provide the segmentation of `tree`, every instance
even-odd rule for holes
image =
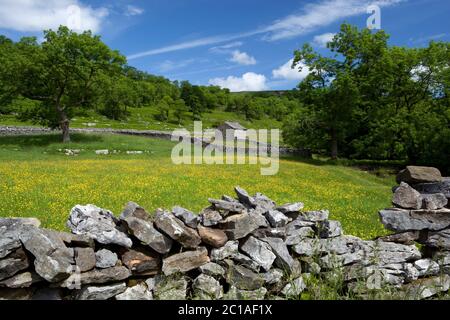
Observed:
[[[179,125],[180,125],[185,118],[188,111],[188,109],[183,99],[178,99],[173,103],[174,115]]]
[[[125,58],[116,51],[112,50],[102,42],[99,36],[95,36],[89,31],[79,34],[69,30],[67,27],[62,26],[56,31],[48,30],[44,32],[44,40],[43,44],[38,44],[35,38],[24,38],[16,44],[16,49],[10,60],[14,66],[14,76],[9,76],[10,83],[14,85],[15,93],[30,99],[40,101],[39,108],[34,114],[41,123],[54,128],[59,127],[63,134],[63,142],[70,142],[69,130],[70,118],[76,108],[88,107],[98,93],[98,85],[101,80],[102,75],[113,76],[121,73],[121,69],[126,62]]]

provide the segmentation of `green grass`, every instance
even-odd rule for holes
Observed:
[[[198,212],[208,205],[207,197],[219,197],[223,194],[233,195],[233,186],[240,185],[251,193],[262,192],[279,203],[302,201],[308,210],[329,209],[332,218],[342,222],[347,234],[370,238],[386,233],[378,218],[378,210],[390,205],[391,187],[395,182],[392,176],[381,178],[365,172],[351,168],[319,161],[300,161],[296,159],[281,159],[279,173],[274,176],[260,176],[260,165],[174,165],[169,157],[174,144],[170,141],[128,136],[76,134],[72,136],[73,142],[67,146],[60,143],[60,135],[52,135],[17,137],[0,137],[0,216],[38,217],[45,227],[63,229],[70,210],[74,205],[92,203],[111,210],[116,214],[120,213],[126,202],[135,201],[151,212],[160,207],[165,208],[180,205]],[[80,155],[68,157],[58,150],[63,148],[80,149]],[[105,156],[95,155],[95,149],[117,150],[122,152]],[[125,155],[126,150],[141,150],[146,152],[141,155]]]
[[[162,122],[155,120],[155,115],[159,114],[156,107],[149,106],[141,108],[127,108],[130,114],[127,118],[120,121],[116,120],[112,120],[93,111],[87,111],[83,114],[74,116],[71,120],[71,127],[76,128],[101,128],[124,129],[149,130],[171,130],[182,127],[192,131],[193,127],[192,115],[188,113],[186,118],[180,125],[175,121],[173,116],[168,122]],[[273,119],[267,118],[263,118],[259,120],[246,121],[244,116],[235,113],[217,110],[215,110],[210,113],[204,113],[202,117],[203,126],[206,128],[211,128],[225,121],[238,121],[247,128],[256,129],[264,129],[281,128],[281,123]],[[17,119],[15,115],[4,115],[0,114],[0,125],[20,126],[27,125],[33,126],[33,122],[22,122]],[[90,126],[87,124],[95,124],[95,126]]]

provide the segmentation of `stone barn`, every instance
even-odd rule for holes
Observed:
[[[243,127],[239,122],[232,122],[226,121],[228,122],[225,122],[221,125],[217,127],[217,130],[221,131],[224,137],[226,136],[226,131],[229,130],[233,130],[234,132],[233,136],[237,139],[245,139],[246,137],[245,132],[246,134],[247,128]]]

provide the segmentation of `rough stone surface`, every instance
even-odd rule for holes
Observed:
[[[92,269],[96,266],[96,255],[93,249],[89,247],[85,248],[75,248],[74,250],[74,254],[75,262],[77,266],[80,270],[82,272],[88,271]]]
[[[195,269],[211,261],[210,260],[207,249],[203,247],[201,247],[194,251],[188,251],[181,253],[173,255],[163,260],[162,271],[166,276],[176,273],[184,273],[191,270]]]
[[[79,300],[106,300],[124,292],[126,289],[126,284],[122,282],[117,284],[101,286],[89,286],[84,288],[79,291],[77,298]]]
[[[285,215],[281,212],[277,210],[269,210],[265,215],[270,224],[273,228],[283,227],[287,225],[289,223],[290,219]]]
[[[72,263],[74,263],[73,250],[69,250],[56,233],[50,230],[40,229],[30,226],[28,226],[21,236],[21,240],[26,250],[32,254],[35,258],[34,262],[35,270],[41,277],[50,282],[58,282],[68,277],[72,269]]]
[[[237,264],[247,268],[255,272],[259,273],[261,269],[261,265],[246,255],[239,252],[234,254],[230,256],[230,259]]]
[[[211,199],[211,198],[207,200],[218,210],[223,210],[228,212],[241,213],[245,211],[246,209],[244,205],[238,202],[232,202],[221,200]]]
[[[320,224],[320,237],[323,238],[330,238],[337,237],[341,236],[343,232],[341,222],[332,220],[328,220],[323,222]]]
[[[247,191],[238,186],[234,188],[240,202],[245,205],[249,207],[255,207],[257,203],[256,202],[254,198],[249,195]]]
[[[285,243],[282,239],[276,238],[266,238],[262,240],[267,243],[276,257],[274,263],[277,267],[290,273],[292,272],[294,264],[294,260],[291,256]]]
[[[268,197],[265,195],[260,193],[256,193],[254,197],[254,201],[257,208],[258,207],[265,211],[275,209],[276,205],[276,203]]]
[[[244,267],[239,265],[235,265],[235,264],[231,262],[228,267],[226,279],[227,283],[236,287],[239,289],[248,290],[256,290],[261,288],[264,284],[264,279],[261,275],[254,272]]]
[[[440,270],[439,264],[436,262],[430,259],[422,259],[414,262],[414,266],[419,272],[419,277],[428,276],[434,276],[438,274]]]
[[[223,219],[222,215],[217,211],[212,208],[207,208],[202,211],[202,212],[200,216],[200,219],[203,226],[209,227],[218,225]]]
[[[435,232],[429,232],[427,238],[425,242],[428,246],[435,248],[443,249],[446,250],[450,250],[450,229],[446,229],[441,231]]]
[[[444,229],[450,226],[450,210],[444,209],[434,211],[424,210],[411,210],[389,209],[379,211],[382,224],[389,230],[399,232],[419,230],[430,230],[435,231]]]
[[[132,246],[132,241],[126,234],[118,230],[116,224],[117,220],[111,212],[92,205],[80,206],[82,205],[76,205],[71,211],[67,225],[74,234],[82,235],[86,235],[94,239],[101,244],[115,244],[129,248]]]
[[[426,299],[434,296],[442,292],[447,292],[450,288],[450,276],[445,274],[445,275],[430,278],[420,279],[413,283],[407,285],[404,289],[410,299]]]
[[[434,194],[441,193],[445,195],[447,199],[450,199],[450,178],[444,178],[444,180],[440,182],[416,184],[412,186],[418,191],[423,194]]]
[[[257,263],[265,270],[268,271],[271,267],[277,256],[272,252],[271,246],[266,243],[251,236],[244,241],[241,245],[240,249],[250,257]]]
[[[245,290],[239,289],[235,286],[231,286],[230,290],[228,292],[225,297],[226,300],[264,300],[267,293],[267,289],[263,287],[260,288],[255,290]]]
[[[29,267],[29,261],[23,249],[19,248],[5,258],[0,261],[0,280],[6,279],[13,276],[19,272]]]
[[[115,296],[116,301],[117,300],[125,300],[130,301],[128,300],[137,301],[142,301],[153,300],[153,296],[151,292],[152,291],[149,291],[146,284],[144,283],[140,283],[132,287],[128,287],[124,292]]]
[[[276,210],[281,212],[285,214],[295,212],[299,212],[304,208],[304,204],[300,202],[295,202],[297,203],[291,203],[285,204],[276,208]]]
[[[177,206],[176,206],[172,208],[172,212],[176,217],[182,221],[189,227],[193,228],[197,228],[197,226],[199,222],[198,216],[194,215],[194,213],[184,208]]]
[[[201,274],[194,280],[192,285],[194,294],[194,297],[203,300],[215,300],[223,298],[223,288],[221,284],[217,280],[210,276],[203,274]]]
[[[36,283],[43,281],[43,280],[40,276],[33,272],[22,272],[24,273],[17,274],[12,277],[7,279],[0,282],[0,287],[4,286],[4,287],[16,289],[17,288],[27,288]]]
[[[176,241],[180,243],[183,247],[188,248],[195,248],[199,246],[201,242],[201,239],[196,230],[188,227],[180,220],[171,213],[166,211],[158,211],[156,215],[155,222],[156,227],[161,230],[171,238]]]
[[[156,251],[162,254],[168,253],[172,246],[172,240],[154,228],[152,223],[136,217],[130,215],[123,220],[126,224],[128,228],[130,233],[136,237],[136,238]]]
[[[228,241],[223,247],[216,249],[212,249],[211,252],[210,256],[212,261],[220,261],[225,259],[237,253],[238,253],[238,249],[239,243],[238,241]]]
[[[398,188],[395,191],[392,202],[396,207],[407,209],[422,209],[422,197],[420,193],[411,187],[406,183],[402,182]]]
[[[103,284],[111,282],[118,282],[126,279],[131,276],[131,273],[126,267],[120,266],[104,269],[95,269],[78,275],[74,274],[72,275],[62,283],[61,282],[61,287],[69,287],[75,284],[83,285],[98,284]]]
[[[210,276],[217,278],[221,278],[225,276],[226,271],[225,270],[222,266],[218,264],[213,262],[209,262],[199,267],[199,271],[204,274]]]
[[[322,222],[328,220],[329,215],[329,211],[327,210],[321,210],[319,211],[311,211],[305,212],[300,215],[299,215],[298,219],[306,221],[315,222]]]
[[[274,285],[278,283],[282,280],[283,276],[283,272],[282,270],[274,268],[263,274],[265,284],[270,285]]]
[[[95,267],[103,269],[108,268],[116,266],[117,262],[118,262],[118,258],[117,254],[109,250],[105,249],[101,249],[95,253]]]
[[[120,220],[126,220],[126,218],[131,217],[137,218],[146,221],[151,221],[151,218],[149,213],[143,208],[136,203],[132,202],[128,202],[120,216]]]
[[[241,213],[243,214],[238,214],[227,217],[222,223],[221,225],[230,240],[236,240],[244,238],[259,227],[259,225],[251,215],[247,213]]]
[[[161,259],[159,255],[143,249],[138,250],[127,250],[122,256],[122,261],[125,266],[135,274],[139,274],[152,275],[156,274],[160,271],[161,263]]]
[[[406,231],[408,232],[403,232],[386,236],[380,237],[379,240],[386,242],[392,242],[409,245],[414,244],[415,241],[419,240],[420,235],[420,231]]]
[[[187,288],[188,284],[187,280],[183,277],[179,278],[159,276],[155,280],[155,285],[154,294],[157,299],[162,300],[185,300],[187,295]]]
[[[400,171],[397,177],[397,183],[405,182],[409,184],[427,183],[434,182],[439,182],[442,180],[442,176],[439,170],[435,168],[429,167],[411,166],[407,166],[405,170]]]
[[[282,290],[282,294],[283,294],[288,297],[292,297],[292,298],[300,296],[301,293],[306,289],[306,285],[302,277],[298,277],[286,285]]]
[[[422,207],[423,209],[432,210],[436,210],[444,208],[448,204],[448,200],[446,196],[442,193],[437,193],[435,194],[423,194],[422,196],[423,202]]]
[[[228,238],[224,231],[223,231],[219,229],[214,229],[201,226],[198,226],[198,231],[201,238],[203,242],[215,248],[219,248],[225,245],[225,244],[228,240]]]

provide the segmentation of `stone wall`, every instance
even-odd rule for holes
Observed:
[[[92,205],[77,205],[71,210],[67,225],[69,233],[40,228],[40,222],[32,218],[18,218],[0,219],[0,299],[73,299],[88,300],[93,299],[140,300],[163,299],[279,299],[296,298],[310,289],[310,280],[323,278],[331,274],[343,276],[343,291],[352,292],[363,297],[369,292],[394,288],[410,299],[427,299],[448,291],[450,284],[450,209],[446,208],[450,194],[450,181],[442,178],[436,169],[409,167],[399,175],[400,186],[395,188],[393,202],[396,208],[379,211],[382,223],[396,234],[373,240],[365,240],[344,234],[340,222],[329,219],[329,211],[305,211],[303,203],[299,202],[279,205],[265,195],[258,193],[252,196],[239,187],[235,187],[236,197],[224,196],[220,199],[207,199],[211,204],[198,215],[184,208],[176,207],[169,211],[161,209],[151,214],[134,202],[128,203],[118,218],[109,211]]]

